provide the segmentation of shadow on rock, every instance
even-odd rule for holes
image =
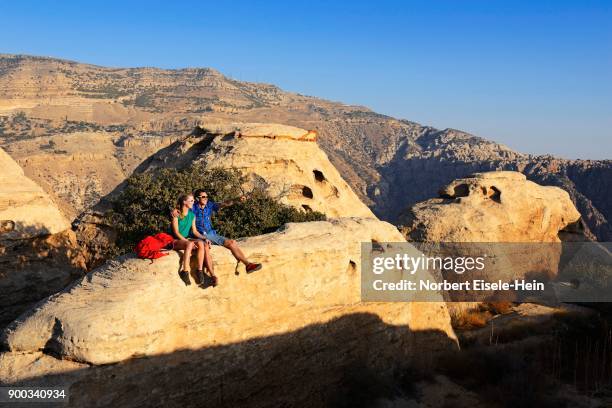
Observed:
[[[70,400],[68,406],[81,407],[133,407],[154,406],[177,407],[281,407],[366,406],[381,398],[392,398],[403,391],[384,385],[397,383],[397,375],[412,367],[430,365],[437,351],[456,349],[456,343],[439,330],[412,331],[407,327],[388,325],[377,316],[369,313],[355,313],[338,318],[323,324],[313,324],[297,331],[196,350],[184,350],[165,355],[136,358],[117,364],[87,367],[65,373],[31,378],[13,385],[42,386],[69,385]],[[48,356],[42,356],[57,363],[63,363]]]

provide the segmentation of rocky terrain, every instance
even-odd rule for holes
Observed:
[[[212,69],[165,70],[152,68],[107,68],[48,58],[10,55],[1,55],[0,62],[0,143],[23,166],[26,173],[58,198],[60,207],[71,217],[89,207],[89,203],[113,190],[120,179],[136,169],[139,163],[160,149],[192,133],[198,125],[212,121],[247,122],[273,122],[317,130],[319,143],[334,165],[361,199],[382,219],[395,222],[400,213],[415,203],[434,196],[440,187],[474,172],[498,170],[514,170],[541,184],[560,186],[568,192],[585,221],[587,232],[603,242],[612,238],[609,220],[612,215],[610,195],[611,161],[566,160],[548,156],[532,156],[516,152],[502,145],[452,129],[441,130],[378,114],[364,107],[347,105],[284,91],[274,86],[233,80]],[[80,145],[77,141],[84,133],[97,140]],[[25,161],[37,151],[38,158]],[[96,166],[111,170],[101,172]],[[86,155],[99,150],[94,157]]]
[[[59,292],[46,298],[12,322],[3,332],[0,341],[0,381],[2,385],[47,386],[60,383],[70,391],[69,406],[147,406],[154,400],[164,406],[292,406],[326,406],[337,397],[338,389],[355,368],[380,378],[392,378],[394,372],[408,366],[426,365],[431,356],[440,352],[457,350],[457,342],[446,306],[440,295],[439,301],[402,303],[363,303],[360,299],[361,241],[400,242],[404,239],[394,226],[371,217],[332,218],[328,221],[288,224],[277,232],[241,240],[240,245],[250,258],[265,265],[264,270],[248,276],[225,248],[213,247],[216,271],[221,283],[217,288],[201,288],[195,285],[186,286],[178,277],[179,255],[173,252],[153,262],[139,259],[132,254],[112,260]],[[273,143],[304,143],[280,140]]]
[[[584,328],[558,319],[565,310],[517,305],[484,320],[485,328],[468,334],[451,326],[453,316],[470,313],[481,304],[432,302],[382,303],[360,302],[360,242],[404,241],[395,227],[372,216],[404,225],[407,238],[421,240],[554,242],[582,237],[610,240],[611,161],[566,160],[548,156],[530,156],[455,129],[440,130],[378,114],[368,109],[283,91],[275,86],[233,80],[212,69],[107,68],[48,58],[4,55],[0,57],[0,208],[0,344],[0,385],[69,385],[71,406],[147,406],[153,399],[163,406],[330,406],[342,395],[363,404],[375,395],[373,406],[484,406],[522,394],[558,406],[596,406],[596,400],[576,392],[610,381],[605,369],[593,376],[588,368],[610,366],[609,356],[600,354],[582,337],[562,337],[569,327]],[[128,175],[163,166],[182,167],[194,160],[213,166],[242,169],[252,185],[260,185],[290,206],[326,212],[329,221],[285,225],[280,231],[240,241],[249,256],[264,263],[264,270],[248,276],[225,249],[213,248],[220,286],[215,288],[186,287],[178,277],[178,255],[173,253],[152,263],[126,255],[84,274],[96,245],[104,247],[113,235],[96,212],[83,213],[117,190]],[[609,326],[589,328],[594,344],[609,344]],[[572,311],[583,325],[593,323],[592,311]],[[458,364],[436,362],[445,352]],[[572,388],[561,369],[575,372]],[[75,234],[69,222],[82,215]],[[542,379],[558,381],[554,391]]]
[[[27,177],[8,155],[0,156],[12,182],[5,181],[6,208],[35,206],[36,211],[4,212],[3,235],[22,252],[3,253],[2,262],[27,261],[25,267],[3,265],[9,273],[0,277],[4,295],[19,306],[3,319],[12,320],[0,334],[0,385],[65,386],[71,395],[67,406],[280,406],[318,406],[367,404],[422,406],[491,406],[491,397],[474,388],[474,374],[484,370],[452,371],[453,364],[439,363],[441,357],[460,359],[461,367],[471,367],[469,354],[459,352],[457,336],[443,295],[425,302],[417,296],[410,302],[361,302],[361,242],[405,242],[396,227],[373,216],[318,147],[315,133],[284,125],[242,123],[206,118],[190,124],[194,129],[182,136],[126,136],[116,129],[88,130],[62,135],[50,148],[59,150],[29,169],[46,165],[48,171],[76,172],[74,187],[101,176],[88,163],[104,170],[105,163],[116,163],[117,176],[109,177],[104,189],[116,188],[122,174],[163,166],[181,166],[194,160],[213,166],[240,168],[252,183],[261,183],[270,193],[289,191],[285,203],[307,210],[304,205],[328,213],[328,221],[288,224],[276,232],[240,240],[241,247],[252,260],[265,264],[263,270],[248,275],[225,248],[213,247],[213,256],[220,286],[203,288],[184,284],[178,276],[179,256],[173,252],[153,262],[127,255],[113,259],[84,276],[74,262],[83,261],[82,247],[72,241],[63,244],[60,255],[33,243],[32,239],[51,240],[62,234],[75,238],[51,197]],[[477,237],[488,231],[502,238],[503,230],[535,240],[557,239],[558,230],[577,222],[578,214],[567,193],[558,188],[534,185],[518,173],[496,173],[458,180],[449,185],[441,203],[432,202],[419,216],[412,230],[441,231],[424,227],[435,223],[435,211],[450,211],[441,220],[453,232],[453,222],[478,221],[464,224]],[[481,363],[509,371],[514,378],[525,372],[514,364],[526,355],[522,343],[510,342],[487,352],[497,355],[511,347],[514,360],[500,365],[498,360]],[[556,399],[572,406],[589,406],[593,400],[582,395],[560,395],[567,387],[551,392],[542,388],[532,394]],[[40,285],[45,291],[34,291],[32,272],[53,280],[58,270],[63,283]],[[49,221],[38,236],[24,235],[17,226],[34,224]],[[551,336],[528,340],[540,350],[548,347]],[[85,157],[88,143],[101,147],[98,156]],[[144,149],[130,155],[130,149],[145,145],[155,152],[145,158]],[[57,167],[51,162],[55,154],[72,157]],[[37,138],[12,142],[24,152],[28,144]],[[72,197],[55,194],[70,209]],[[164,141],[165,147],[147,145],[148,140]],[[428,271],[420,270],[421,278],[433,278]],[[28,169],[28,153],[19,161]],[[97,235],[95,227],[85,232]]]

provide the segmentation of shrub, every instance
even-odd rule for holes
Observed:
[[[155,106],[153,96],[145,93],[137,96],[134,101],[134,105],[138,107],[153,107]]]
[[[18,111],[13,117],[13,123],[24,123],[28,121],[28,119],[26,113],[23,111]]]
[[[305,222],[325,219],[324,214],[317,212],[305,212],[280,203],[260,188],[246,193],[242,187],[246,178],[237,170],[213,169],[204,169],[202,165],[196,165],[183,170],[171,169],[162,169],[133,175],[127,179],[125,187],[120,194],[111,200],[112,209],[107,215],[107,221],[117,229],[117,238],[118,253],[129,252],[137,242],[145,236],[162,231],[168,231],[170,224],[169,211],[175,204],[176,198],[181,194],[191,192],[199,188],[205,189],[212,200],[219,202],[230,200],[245,194],[249,197],[245,202],[238,201],[234,204],[221,210],[214,218],[213,224],[219,233],[231,238],[253,236],[274,231],[287,222]]]

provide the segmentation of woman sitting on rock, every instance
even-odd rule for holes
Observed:
[[[218,282],[217,278],[214,273],[210,251],[210,245],[204,236],[197,231],[195,220],[195,216],[191,209],[194,203],[194,197],[191,193],[180,196],[176,202],[180,212],[178,217],[174,217],[171,223],[173,236],[176,238],[173,243],[173,249],[178,250],[183,250],[182,265],[179,274],[186,285],[190,284],[189,276],[190,264],[190,260],[194,247],[197,251],[198,263],[198,269],[196,275],[196,284],[203,286],[205,279],[203,268],[205,262],[209,273],[212,279],[212,286],[216,286]],[[189,239],[190,235],[198,239]]]

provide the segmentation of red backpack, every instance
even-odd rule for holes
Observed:
[[[169,254],[161,252],[162,248],[163,249],[174,241],[173,237],[168,234],[164,233],[159,233],[153,236],[148,236],[143,239],[136,245],[135,250],[138,257],[142,259],[156,259],[167,255]]]

